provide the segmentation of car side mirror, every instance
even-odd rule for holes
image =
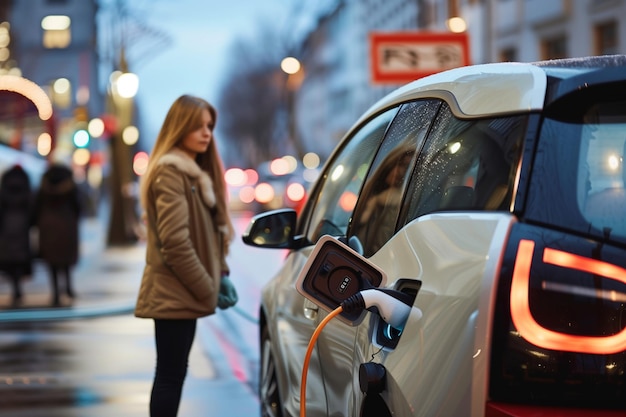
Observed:
[[[274,248],[291,249],[296,247],[295,231],[297,220],[297,214],[295,210],[291,209],[279,209],[257,215],[252,218],[246,230],[242,236],[243,242],[248,245],[265,248]]]

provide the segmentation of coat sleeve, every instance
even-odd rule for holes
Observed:
[[[156,230],[161,246],[160,250],[164,263],[170,268],[173,273],[193,295],[197,300],[203,300],[208,298],[217,291],[213,283],[220,281],[212,279],[200,260],[190,238],[190,227],[195,227],[189,223],[188,203],[185,194],[184,181],[180,172],[173,168],[165,166],[156,171],[153,186],[156,209]]]

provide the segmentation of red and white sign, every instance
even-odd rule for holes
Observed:
[[[370,53],[372,82],[376,84],[403,84],[444,70],[469,65],[469,45],[467,33],[456,33],[444,32],[440,33],[428,32],[397,32],[393,33],[370,33]]]

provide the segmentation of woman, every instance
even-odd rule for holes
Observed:
[[[81,212],[79,191],[73,177],[73,171],[68,167],[58,163],[52,163],[42,176],[40,186],[36,196],[34,211],[35,225],[37,226],[39,243],[39,257],[49,266],[52,289],[52,305],[57,306],[61,305],[60,298],[60,277],[64,277],[64,292],[70,299],[75,297],[72,284],[71,269],[79,260],[79,224]]]
[[[0,182],[0,271],[4,272],[11,280],[12,290],[12,306],[18,307],[22,300],[21,279],[25,276],[31,274],[32,266],[32,261],[30,241],[30,217],[32,206],[32,198],[30,182],[28,175],[21,166],[15,165],[2,174]]]
[[[223,167],[213,135],[217,112],[208,102],[200,98],[185,95],[178,98],[169,109],[154,146],[148,167],[141,184],[140,195],[147,228],[146,263],[135,310],[136,317],[154,319],[157,362],[150,404],[150,416],[177,416],[189,354],[195,334],[196,319],[214,313],[217,307],[221,276],[228,275],[229,270],[225,260],[234,231],[227,209],[226,187],[223,177]]]

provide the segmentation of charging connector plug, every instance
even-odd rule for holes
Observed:
[[[412,305],[414,300],[410,295],[396,290],[381,288],[368,288],[357,293],[346,299],[323,319],[313,333],[309,342],[303,363],[303,367],[300,391],[300,417],[306,416],[306,381],[310,359],[317,340],[323,328],[335,317],[344,312],[352,313],[356,312],[360,313],[365,309],[376,313],[386,322],[391,326],[402,331],[409,316],[421,318],[422,314],[420,309]]]
[[[344,312],[357,312],[366,309],[379,315],[382,319],[393,327],[399,330],[403,330],[405,324],[411,312],[413,300],[410,295],[396,290],[381,288],[374,288],[361,291],[348,298],[341,303]]]

